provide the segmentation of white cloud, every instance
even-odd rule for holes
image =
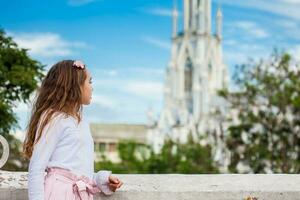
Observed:
[[[125,71],[121,69],[115,73],[119,74],[113,77],[109,77],[104,74],[98,73],[94,76],[98,78],[93,79],[94,92],[104,92],[109,95],[111,94],[114,97],[109,99],[98,97],[93,97],[93,101],[99,101],[103,105],[114,107],[117,103],[119,99],[113,100],[116,95],[120,95],[127,96],[127,98],[136,98],[137,96],[142,98],[146,101],[152,101],[157,99],[163,96],[163,71],[158,69],[131,68]],[[129,74],[136,74],[132,77],[127,75]],[[114,101],[115,103],[110,104]],[[138,74],[138,77],[135,76]],[[108,91],[108,87],[110,90]]]
[[[244,30],[246,35],[250,35],[256,38],[265,38],[269,36],[269,33],[258,25],[257,23],[250,21],[239,21],[231,25],[239,29],[243,29]]]
[[[123,96],[130,99],[130,98],[134,99],[137,97],[141,97],[146,101],[150,101],[157,100],[163,96],[163,82],[158,81],[154,80],[144,80],[140,78],[136,78],[126,79],[127,78],[106,79],[99,77],[99,79],[94,81],[94,87],[94,91],[97,92],[105,91],[106,94],[114,96],[122,95]],[[114,99],[113,97],[109,98],[93,96],[92,102],[97,103],[97,102],[102,105],[111,108],[119,104],[119,99]],[[107,91],[107,88],[110,88],[110,91]],[[97,91],[95,89],[97,87]]]
[[[231,64],[233,65],[245,63],[248,59],[249,57],[243,52],[227,51],[224,53],[225,61],[225,62],[231,65]]]
[[[97,80],[97,92],[94,88],[95,95],[93,95],[92,102],[91,106],[86,108],[86,112],[89,119],[96,122],[102,121],[111,122],[131,121],[136,123],[137,121],[143,123],[146,118],[146,110],[149,105],[155,105],[155,109],[156,108],[160,107],[162,101],[163,95],[163,84],[159,82],[153,81],[146,81],[140,78],[121,78],[119,76],[115,77],[106,77],[106,79],[101,77],[96,77],[100,80]]]
[[[223,42],[224,59],[226,63],[230,68],[230,71],[233,72],[235,71],[235,66],[238,65],[244,64],[249,62],[249,59],[253,59],[256,60],[267,57],[272,53],[272,48],[274,48],[273,44],[275,39],[279,35],[272,35],[260,25],[259,22],[255,22],[248,20],[244,20],[242,21],[237,21],[230,23],[226,24],[226,31],[225,29],[226,36]],[[279,45],[278,41],[275,45]]]
[[[274,21],[279,25],[285,28],[291,29],[298,28],[299,28],[298,24],[294,21],[282,19]]]
[[[278,0],[284,3],[294,4],[299,5],[300,5],[300,1],[298,0]]]
[[[114,99],[115,98],[103,95],[95,94],[92,96],[92,103],[101,105],[103,107],[110,108],[112,109],[119,105],[118,104]]]
[[[95,77],[93,81],[94,91],[95,95],[93,95],[92,103],[92,107],[88,109],[89,116],[95,116],[94,121],[123,121],[121,120],[132,121],[134,117],[136,121],[143,122],[144,120],[143,116],[146,116],[145,112],[150,104],[156,109],[160,107],[163,99],[163,84],[164,70],[157,68],[135,67],[128,67],[126,68],[120,68],[98,69],[94,71],[93,77]],[[109,76],[111,73],[116,75]]]
[[[49,57],[63,56],[67,56],[75,54],[77,49],[84,48],[87,46],[84,42],[68,41],[62,38],[59,34],[53,33],[9,33],[14,39],[14,40],[20,47],[24,48],[29,49],[29,53],[34,56]]]
[[[232,39],[226,39],[228,40],[224,40],[223,43],[225,45],[232,45],[230,46],[235,45],[237,44],[237,41]]]
[[[99,76],[114,77],[118,76],[120,72],[118,70],[114,69],[97,69],[95,72],[96,74],[92,76],[96,76],[95,77],[99,75]]]
[[[166,41],[155,38],[153,37],[147,36],[143,38],[144,41],[150,44],[160,48],[162,49],[169,50],[171,46],[169,41]]]
[[[300,18],[300,14],[299,9],[300,1],[296,0],[255,0],[239,1],[225,0],[221,0],[222,5],[223,4],[242,7],[251,8],[263,11],[267,11],[267,12],[287,17],[297,20],[299,20]]]
[[[281,38],[281,39],[285,40],[289,39],[293,39],[300,40],[300,25],[298,21],[283,19],[279,19],[281,20],[276,20],[274,24],[278,27],[279,27]]]
[[[173,11],[173,9],[168,8],[156,7],[155,8],[151,8],[143,9],[145,12],[153,15],[160,16],[172,17]],[[178,16],[182,15],[179,12],[178,11]]]
[[[163,84],[159,82],[143,81],[129,81],[123,88],[123,90],[135,95],[146,98],[151,99],[160,99],[163,95]]]
[[[127,68],[128,71],[131,72],[138,74],[147,76],[151,76],[152,78],[159,77],[163,76],[165,72],[164,69],[149,68],[141,67],[130,67],[132,68]]]
[[[137,80],[150,81],[162,81],[164,78],[165,72],[164,68],[159,68],[139,67],[128,67],[124,68],[119,68],[101,69],[97,69],[92,71],[93,83],[94,86],[99,87],[117,87],[121,85],[125,82],[133,81]]]
[[[224,58],[227,64],[231,65],[231,67],[235,66],[237,64],[242,64],[247,63],[249,59],[253,59],[257,60],[261,58],[263,58],[269,55],[272,51],[272,49],[270,49],[262,44],[256,43],[246,43],[233,39],[231,39],[227,42],[224,41]]]
[[[111,76],[115,76],[119,73],[115,70],[109,70],[108,74]]]

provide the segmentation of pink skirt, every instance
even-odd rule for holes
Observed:
[[[72,173],[68,170],[60,168],[47,168],[47,174],[45,177],[45,184],[44,186],[45,190],[44,196],[45,194],[45,200],[93,200],[93,195],[100,192],[95,182],[87,177],[83,176],[79,177]]]

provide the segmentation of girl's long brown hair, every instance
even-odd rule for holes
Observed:
[[[23,146],[23,153],[26,158],[31,158],[35,142],[38,142],[41,137],[44,128],[50,121],[54,113],[61,112],[74,117],[79,121],[81,120],[82,104],[81,105],[82,97],[82,93],[81,89],[87,76],[85,69],[76,68],[73,64],[75,62],[72,60],[64,60],[53,65],[42,82],[41,86],[37,92],[36,100],[33,105],[32,110],[31,117],[27,127],[26,137]],[[41,120],[42,115],[43,115],[43,119]]]

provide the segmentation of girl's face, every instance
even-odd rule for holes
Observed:
[[[86,72],[87,76],[83,86],[82,87],[82,104],[85,105],[89,105],[91,101],[93,88],[92,87],[92,78],[89,71],[86,68]]]

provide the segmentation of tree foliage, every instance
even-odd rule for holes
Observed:
[[[7,36],[4,31],[0,29],[0,134],[4,136],[9,141],[10,147],[10,155],[8,163],[4,167],[4,169],[14,170],[25,169],[24,160],[21,159],[20,151],[21,142],[16,139],[12,132],[18,127],[17,118],[13,110],[20,102],[28,103],[30,95],[36,90],[38,83],[43,78],[43,65],[29,56],[26,49],[19,48],[12,38]]]
[[[118,151],[121,161],[120,163],[113,163],[106,159],[105,156],[103,161],[96,163],[96,170],[105,169],[109,169],[117,173],[142,173],[146,174],[181,173],[187,174],[204,173],[218,173],[217,169],[214,165],[211,154],[211,147],[207,145],[205,146],[201,145],[200,143],[195,141],[190,137],[187,143],[181,143],[170,140],[166,140],[160,152],[161,153],[155,153],[151,147],[146,145],[139,145],[132,141],[124,141],[118,144]]]
[[[249,63],[238,67],[234,76],[234,81],[237,88],[233,91],[224,90],[219,93],[229,102],[232,115],[229,119],[229,125],[226,143],[231,153],[231,159],[229,168],[231,172],[239,172],[243,165],[245,172],[262,173],[274,172],[277,173],[300,173],[300,73],[298,64],[294,61],[289,54],[276,52],[267,59],[258,61],[249,61]]]

